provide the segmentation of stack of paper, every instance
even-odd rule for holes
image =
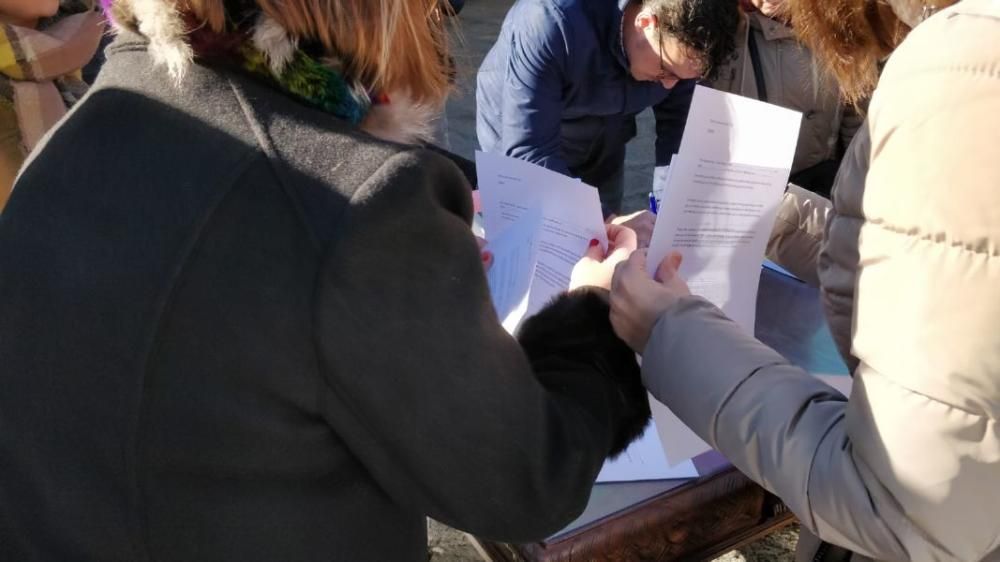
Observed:
[[[530,163],[496,154],[477,152],[476,157],[478,179],[484,231],[495,260],[487,275],[495,308],[505,328],[512,334],[523,319],[537,312],[554,297],[568,289],[573,268],[587,250],[590,240],[597,239],[605,250],[608,244],[599,197],[597,189],[579,181]]]
[[[682,252],[684,259],[681,271],[693,292],[709,299],[752,334],[757,290],[764,250],[792,164],[801,116],[798,112],[698,86],[695,92],[680,150],[667,167],[656,170],[654,190],[660,209],[648,254],[651,272],[671,249]],[[593,238],[608,248],[597,190],[575,180],[522,161],[494,154],[476,153],[484,230],[495,260],[488,276],[495,306],[505,328],[512,333],[523,319],[541,309],[550,299],[568,288],[572,270]],[[605,465],[599,481],[696,477],[691,458],[710,449],[663,405],[651,399],[655,424],[618,459]]]
[[[766,244],[790,173],[801,120],[801,113],[770,104],[698,86],[695,91],[679,153],[672,159],[669,172],[657,176],[665,185],[655,187],[661,194],[658,216],[648,254],[649,267],[652,273],[669,251],[675,250],[684,255],[680,275],[686,279],[691,291],[713,302],[749,333],[753,334],[758,283]],[[667,459],[673,465],[709,450],[709,446],[692,432],[664,405],[653,401],[652,407]]]
[[[590,240],[597,239],[606,251],[608,243],[597,190],[579,181],[526,162],[491,153],[477,153],[479,201],[483,216],[483,231],[488,242],[487,248],[493,253],[493,263],[487,275],[494,305],[505,329],[512,334],[523,320],[541,309],[551,298],[568,289],[573,267],[586,252]],[[598,478],[599,482],[697,477],[694,465],[689,461],[673,467],[668,465],[655,425],[651,423],[646,429],[645,434],[616,459],[607,463]]]

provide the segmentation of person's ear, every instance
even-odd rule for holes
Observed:
[[[647,10],[643,9],[637,15],[635,21],[635,27],[641,31],[647,31],[656,28],[658,21],[656,16]]]

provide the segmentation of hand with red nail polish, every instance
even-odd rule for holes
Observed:
[[[638,247],[643,248],[648,247],[650,242],[655,225],[656,215],[647,210],[643,210],[638,212],[623,216],[614,217],[608,220],[608,223],[627,227],[636,232],[638,243]]]
[[[610,253],[606,254],[597,239],[592,239],[585,254],[575,266],[571,275],[570,290],[584,286],[595,286],[609,289],[614,271],[617,264],[625,260],[637,248],[637,241],[635,232],[628,228],[618,225],[606,224]]]
[[[493,254],[488,250],[484,249],[487,244],[486,240],[478,236],[476,236],[477,243],[479,247],[480,251],[481,259],[485,271],[489,271],[493,264]]]

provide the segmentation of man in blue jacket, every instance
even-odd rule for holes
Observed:
[[[623,195],[625,145],[636,133],[635,114],[657,104],[657,162],[665,165],[678,149],[696,79],[707,76],[732,52],[738,19],[736,0],[518,0],[507,14],[498,39],[479,69],[477,84],[477,134],[482,149],[528,160],[598,187],[606,212],[618,213]]]

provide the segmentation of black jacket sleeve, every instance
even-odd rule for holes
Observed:
[[[697,80],[682,80],[676,84],[667,97],[653,108],[655,120],[656,138],[655,146],[656,166],[665,166],[670,164],[672,156],[679,151]]]
[[[522,330],[523,347],[503,330],[492,307],[478,249],[468,225],[472,212],[468,186],[454,165],[426,151],[411,151],[391,158],[368,180],[339,221],[340,234],[327,250],[319,286],[316,348],[324,377],[320,399],[328,423],[393,499],[455,527],[497,540],[532,541],[556,532],[583,511],[603,460],[638,431],[648,413],[634,360],[627,359],[623,343],[612,340],[605,302],[586,293],[561,299]]]
[[[634,352],[614,333],[609,320],[609,296],[607,291],[599,288],[585,288],[559,296],[539,313],[525,321],[517,335],[541,383],[550,391],[573,394],[583,404],[593,397],[588,389],[581,389],[576,382],[575,365],[589,365],[613,383],[615,393],[611,400],[588,405],[595,409],[610,406],[613,410],[612,418],[618,421],[614,434],[610,456],[615,457],[625,450],[630,443],[641,435],[651,416],[646,390],[641,381],[640,369]]]

